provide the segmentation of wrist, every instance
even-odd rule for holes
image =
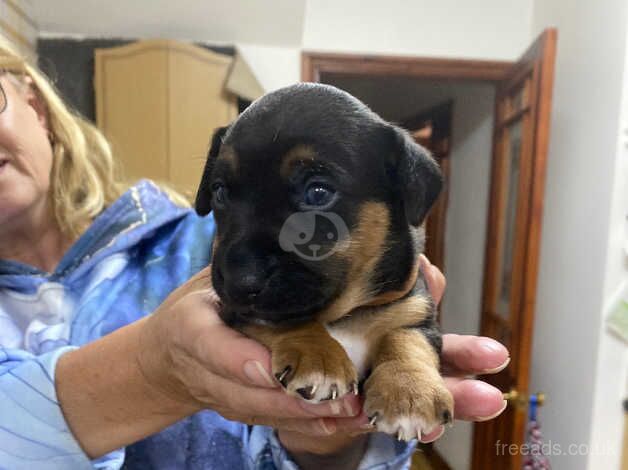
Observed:
[[[162,429],[196,411],[192,407],[168,397],[146,379],[137,359],[140,355],[142,344],[141,338],[146,319],[142,319],[78,349],[67,353],[60,357],[55,370],[55,386],[63,414],[74,436],[89,457],[94,458],[116,449],[130,444]]]
[[[174,407],[178,406],[191,411],[189,414],[199,411],[204,407],[194,399],[176,373],[177,369],[173,355],[173,348],[170,343],[171,335],[161,333],[168,329],[159,323],[163,320],[154,314],[139,320],[142,322],[138,337],[138,348],[136,358],[137,367],[147,386],[156,394],[160,395],[166,400],[172,402]]]

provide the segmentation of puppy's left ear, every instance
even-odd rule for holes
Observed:
[[[393,155],[396,179],[403,201],[405,214],[409,224],[419,226],[436,200],[443,186],[443,178],[439,166],[426,149],[416,143],[406,131],[399,128],[393,127],[395,151]]]
[[[229,127],[228,126],[218,128],[214,131],[200,184],[197,193],[195,203],[195,208],[198,215],[204,216],[211,212],[211,202],[212,196],[211,181],[211,177],[213,170],[215,161],[220,151],[224,137]]]

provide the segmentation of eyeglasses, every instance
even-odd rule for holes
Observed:
[[[5,109],[7,105],[7,100],[6,95],[1,83],[0,84],[0,113],[2,113]]]

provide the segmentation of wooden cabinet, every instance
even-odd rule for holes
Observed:
[[[224,87],[232,61],[231,57],[209,51],[196,46],[169,40],[146,40],[115,48],[99,49],[95,50],[95,87],[97,124],[111,142],[115,157],[120,160],[125,179],[130,181],[145,178],[168,183],[192,200],[200,178],[212,132],[216,128],[227,124],[237,116],[237,97],[225,91]]]

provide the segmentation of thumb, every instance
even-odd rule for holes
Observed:
[[[191,346],[193,353],[203,364],[206,368],[228,380],[235,381],[247,386],[256,386],[270,388],[276,388],[279,384],[271,377],[271,359],[270,352],[261,344],[226,326],[219,317],[215,308],[211,308],[202,315],[195,315],[193,320],[196,325],[189,325],[190,329],[196,331]]]
[[[216,327],[216,335],[211,339],[212,343],[211,349],[215,372],[227,379],[235,379],[244,385],[271,388],[276,388],[280,384],[271,377],[271,359],[270,352],[261,344],[224,325]]]

